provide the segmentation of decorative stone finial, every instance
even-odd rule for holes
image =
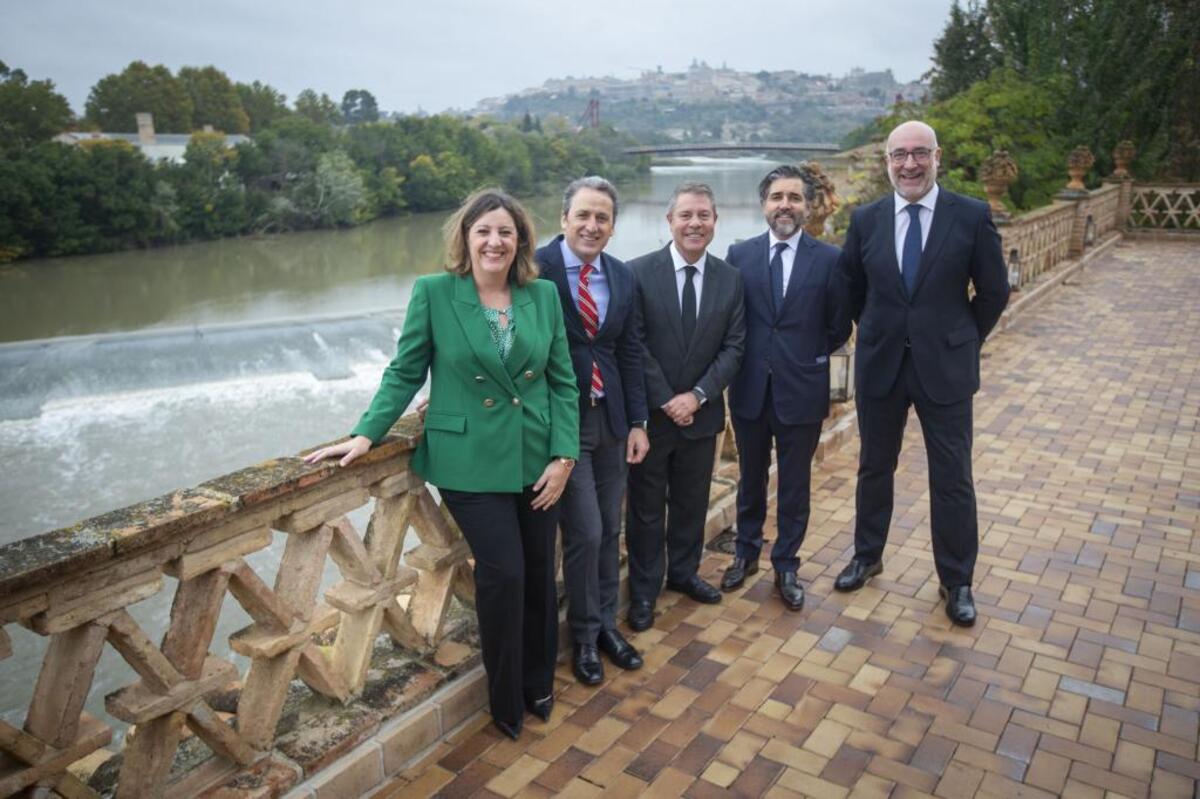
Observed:
[[[1018,175],[1019,171],[1017,165],[1006,150],[996,150],[993,154],[984,160],[979,171],[980,180],[986,192],[993,217],[998,220],[1006,220],[1010,216],[1001,198]]]
[[[1070,179],[1065,189],[1070,192],[1080,192],[1087,191],[1082,179],[1095,163],[1095,158],[1088,147],[1080,145],[1069,152],[1067,160]]]
[[[1115,165],[1112,177],[1122,179],[1126,179],[1131,176],[1128,169],[1129,166],[1136,154],[1136,148],[1134,144],[1131,140],[1122,140],[1115,147],[1112,153]]]
[[[809,204],[809,216],[804,228],[807,233],[815,237],[820,237],[824,232],[824,225],[826,220],[835,213],[840,204],[840,199],[836,196],[835,185],[818,162],[808,161],[797,165],[804,174],[804,182],[815,184],[816,188],[816,196],[813,202]]]

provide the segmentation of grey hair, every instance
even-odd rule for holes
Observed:
[[[712,205],[714,213],[716,213],[717,207],[713,190],[709,184],[702,182],[693,182],[689,181],[678,185],[674,190],[670,198],[667,209],[667,216],[672,215],[679,196],[685,194],[701,195],[707,197]]]
[[[563,193],[562,213],[565,218],[568,214],[574,197],[581,189],[591,189],[607,195],[612,203],[614,223],[617,217],[619,204],[617,191],[614,185],[602,177],[593,175],[579,178],[568,184]]]
[[[758,188],[761,203],[765,203],[772,184],[776,181],[782,179],[798,179],[802,181],[804,186],[804,198],[807,203],[815,203],[817,192],[817,185],[811,172],[795,165],[785,164],[772,169],[760,182]]]

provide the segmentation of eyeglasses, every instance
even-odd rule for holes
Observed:
[[[910,151],[901,149],[892,151],[888,153],[891,163],[898,166],[905,164],[910,156],[919,164],[923,164],[929,162],[932,154],[931,150],[927,148],[916,148]]]

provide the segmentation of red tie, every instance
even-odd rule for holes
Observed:
[[[589,288],[590,275],[596,268],[591,264],[584,264],[581,269],[579,278],[578,297],[581,319],[584,329],[590,339],[594,339],[597,334],[599,326],[599,319],[598,310]],[[594,398],[600,396],[603,391],[603,382],[598,365],[593,361],[590,395]]]

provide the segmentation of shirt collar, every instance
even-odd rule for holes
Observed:
[[[704,271],[704,266],[707,259],[707,250],[703,253],[696,263],[689,263],[679,251],[673,240],[670,245],[670,251],[674,265],[674,270],[678,272],[686,266],[690,265],[695,267],[699,274],[703,275]]]
[[[936,182],[928,193],[914,203],[927,209],[931,212],[935,211],[935,206],[939,191],[939,187]],[[910,203],[897,193],[894,193],[895,203],[895,215],[899,216]]]
[[[584,263],[567,244],[565,238],[560,240],[560,249],[563,259],[565,268],[569,270],[577,270],[581,269]],[[591,262],[595,270],[603,273],[602,264],[603,256],[602,255]]]
[[[773,231],[768,230],[769,240],[769,250],[773,250],[776,244],[785,241],[790,249],[798,251],[798,246],[802,238],[803,232],[803,228],[798,227],[796,231],[788,239],[780,239],[776,237]]]

